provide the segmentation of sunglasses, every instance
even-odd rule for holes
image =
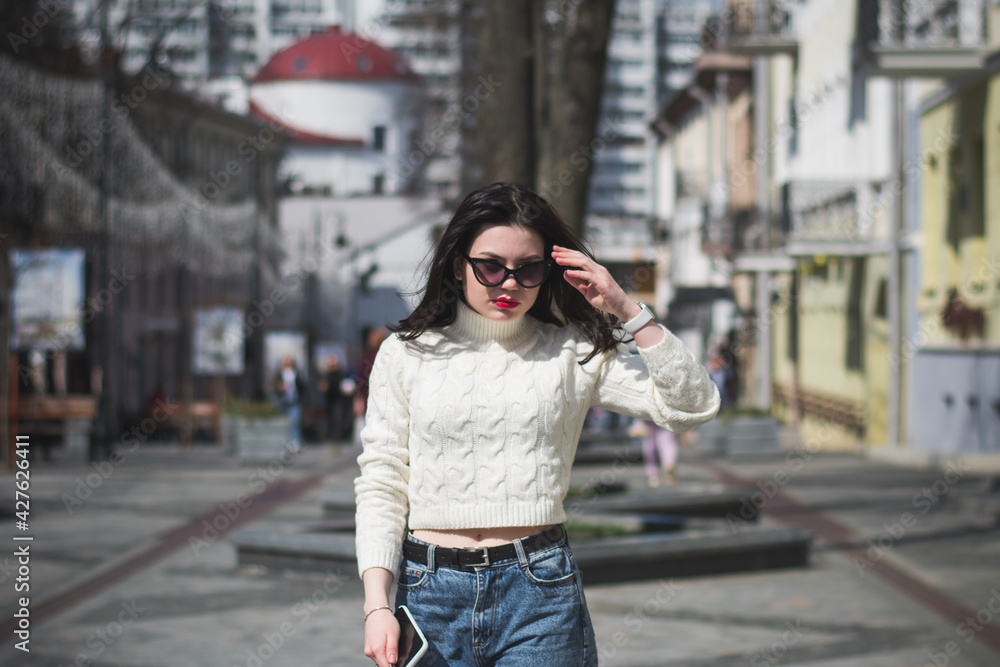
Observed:
[[[487,287],[495,287],[501,285],[509,276],[513,276],[517,283],[526,288],[535,288],[542,284],[548,277],[552,262],[541,260],[522,265],[514,269],[510,269],[498,262],[486,259],[474,258],[467,255],[462,256],[472,265],[474,275],[479,283]]]

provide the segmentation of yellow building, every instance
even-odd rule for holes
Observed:
[[[910,362],[912,370],[908,390],[908,437],[914,450],[954,453],[1000,453],[1000,57],[995,56],[977,79],[963,85],[946,86],[923,106],[920,120],[921,162],[920,166],[921,188],[920,208],[922,237],[916,302],[917,328],[903,346],[902,357]]]

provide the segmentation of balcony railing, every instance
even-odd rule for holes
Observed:
[[[721,20],[725,30],[725,46],[727,51],[748,55],[768,55],[782,53],[796,54],[798,44],[794,28],[795,15],[791,1],[773,0],[733,0]]]
[[[787,246],[790,254],[868,254],[876,247],[887,242],[890,219],[896,198],[882,182],[814,181],[792,181],[785,186],[783,197],[790,228]]]
[[[983,67],[988,50],[988,0],[859,0],[855,62],[858,67],[874,75],[905,77],[942,77],[974,71]]]
[[[706,215],[702,233],[702,249],[706,254],[723,256],[732,260],[743,253],[765,253],[778,249],[784,244],[786,235],[781,214],[776,213],[769,216],[765,225],[758,210],[754,207],[727,211],[724,215],[714,218]]]

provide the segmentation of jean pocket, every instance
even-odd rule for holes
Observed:
[[[527,565],[521,566],[522,571],[527,579],[536,585],[550,587],[561,586],[573,583],[576,577],[576,568],[566,545],[529,555]]]
[[[409,591],[416,590],[423,587],[428,581],[430,574],[425,566],[418,567],[405,561],[397,581],[398,588]]]

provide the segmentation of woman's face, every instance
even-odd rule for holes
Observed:
[[[472,264],[463,257],[458,257],[455,264],[455,273],[461,279],[466,303],[483,316],[496,321],[509,321],[524,315],[533,305],[538,295],[539,287],[527,288],[518,283],[510,274],[496,287],[486,287],[474,275]],[[534,230],[502,224],[492,224],[483,226],[468,250],[468,256],[474,259],[491,260],[512,270],[529,263],[552,259],[544,255],[545,248],[542,237]]]

